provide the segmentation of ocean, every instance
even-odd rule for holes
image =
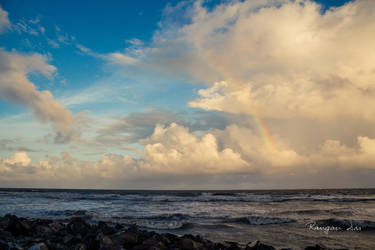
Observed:
[[[0,215],[12,214],[23,217],[36,218],[51,218],[64,220],[74,216],[81,216],[93,223],[100,221],[129,225],[136,224],[142,229],[157,231],[161,233],[168,232],[179,235],[188,234],[199,234],[214,241],[234,241],[245,244],[251,241],[258,240],[277,248],[288,247],[299,249],[305,246],[321,243],[331,248],[375,249],[375,189],[340,189],[302,190],[270,190],[192,191],[155,191],[133,190],[84,190],[40,189],[0,189]]]

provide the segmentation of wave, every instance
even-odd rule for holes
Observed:
[[[59,219],[63,220],[68,219],[72,217],[81,217],[85,219],[92,219],[98,217],[98,215],[96,212],[87,210],[51,210],[49,211],[43,212],[39,214],[38,215],[44,218],[52,218]]]
[[[189,229],[195,227],[195,223],[190,222],[172,221],[163,221],[143,220],[138,220],[134,221],[130,221],[127,223],[123,223],[130,225],[135,225],[134,224],[143,229],[156,230],[170,230],[185,229]]]
[[[268,217],[257,216],[250,216],[246,217],[242,217],[226,219],[225,218],[224,222],[231,223],[245,224],[252,225],[261,225],[280,224],[291,223],[296,222],[296,220],[291,218]]]
[[[296,215],[294,214],[301,215],[325,215],[344,216],[352,216],[354,215],[354,211],[346,210],[340,210],[322,209],[304,209],[300,210],[291,210],[279,212],[279,214],[286,214],[291,215],[289,214]]]
[[[191,216],[187,214],[175,213],[171,213],[173,214],[162,214],[158,215],[140,216],[129,215],[121,216],[113,216],[114,219],[136,220],[172,220],[176,221],[187,220],[191,218]]]
[[[352,230],[358,229],[355,231],[375,231],[375,221],[363,220],[349,220],[345,219],[329,218],[330,219],[325,219],[319,220],[315,222],[317,226],[322,227],[330,226],[331,227],[338,227],[342,229],[343,230],[347,230],[354,229]]]
[[[257,203],[278,203],[299,201],[304,202],[362,202],[366,202],[375,201],[375,197],[352,197],[318,196],[283,196],[261,195],[247,195],[239,193],[226,194],[224,193],[214,193],[209,195],[203,194],[200,196],[191,197],[189,196],[184,197],[172,196],[164,196],[154,197],[153,201],[162,202],[171,202],[180,203],[191,202],[214,203],[227,203],[234,202]]]
[[[82,191],[78,190],[72,191],[65,190],[57,191],[40,190],[28,191],[24,190],[15,192],[2,190],[0,196],[5,197],[9,195],[12,197],[17,196],[27,198],[36,198],[71,201],[89,200],[98,201],[108,201],[117,200],[147,202],[170,202],[183,203],[187,202],[218,203],[238,202],[267,203],[292,202],[294,201],[309,202],[368,202],[375,201],[375,194],[370,192],[359,195],[355,193],[345,192],[331,194],[321,191],[321,194],[308,192],[305,193],[301,192],[297,193],[293,192],[281,192],[272,191],[259,193],[223,191],[214,191],[210,192],[200,191],[172,191],[146,192],[114,191],[108,192],[100,191]]]

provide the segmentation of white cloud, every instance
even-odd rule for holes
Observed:
[[[169,126],[165,127],[158,125],[156,126],[153,134],[147,139],[140,141],[144,146],[145,153],[143,159],[140,163],[140,167],[159,174],[164,173],[189,174],[193,173],[218,174],[229,172],[238,172],[247,171],[248,164],[242,159],[240,154],[234,152],[229,148],[219,149],[218,143],[215,136],[209,133],[199,137],[189,133],[188,129],[173,123]]]
[[[319,4],[312,1],[290,1],[275,0],[271,1],[232,1],[223,3],[210,10],[202,6],[202,2],[198,1],[188,7],[179,5],[166,8],[160,30],[155,32],[152,45],[126,49],[123,53],[115,53],[116,57],[125,59],[112,61],[124,65],[135,64],[144,69],[161,71],[167,74],[207,83],[208,89],[199,92],[200,97],[190,103],[190,106],[211,110],[250,114],[255,110],[267,118],[288,119],[292,117],[303,117],[325,121],[343,117],[364,119],[374,123],[375,111],[369,107],[375,106],[375,66],[375,52],[372,47],[375,40],[375,10],[375,2],[368,0],[357,0],[336,8],[332,8],[323,13]],[[188,20],[180,23],[172,16],[177,15],[185,17],[177,20]]]
[[[11,23],[8,17],[8,12],[3,9],[2,8],[0,4],[0,34],[3,33],[8,30],[11,25]]]
[[[141,141],[145,149],[141,159],[137,159],[127,155],[119,155],[111,154],[103,155],[99,161],[81,161],[65,151],[59,156],[32,162],[26,153],[18,152],[7,159],[0,159],[0,180],[10,186],[24,186],[31,185],[61,187],[119,188],[134,187],[172,187],[180,186],[182,179],[184,184],[188,186],[194,183],[201,187],[208,185],[226,185],[226,181],[235,179],[235,183],[228,183],[233,187],[241,186],[247,188],[274,186],[281,187],[287,187],[294,183],[300,183],[300,188],[314,186],[318,183],[324,187],[336,187],[342,185],[344,180],[328,178],[323,181],[321,176],[329,173],[348,177],[355,171],[361,178],[347,182],[347,186],[363,186],[362,180],[374,174],[375,167],[375,139],[366,137],[358,137],[357,144],[352,147],[347,146],[336,140],[327,140],[316,152],[306,155],[300,155],[277,138],[275,148],[269,148],[261,135],[248,128],[244,128],[233,125],[224,130],[217,130],[198,136],[191,133],[184,127],[173,123],[168,126],[157,125],[151,137]],[[279,183],[272,183],[277,179]]]
[[[134,58],[124,54],[117,52],[113,53],[111,53],[107,55],[107,59],[111,62],[122,65],[133,65],[137,63],[137,59]]]
[[[193,82],[204,82],[208,87],[198,91],[198,96],[189,102],[189,107],[219,111],[251,117],[262,118],[273,133],[272,141],[279,137],[290,144],[291,151],[286,150],[278,156],[263,154],[263,162],[279,157],[278,163],[300,161],[302,154],[313,155],[319,145],[333,138],[351,148],[355,148],[357,136],[374,137],[375,110],[375,56],[373,45],[375,41],[375,2],[370,0],[361,0],[351,1],[342,6],[323,11],[322,6],[313,1],[261,0],[257,1],[226,1],[210,9],[205,7],[201,1],[190,3],[180,3],[175,6],[168,5],[164,11],[162,20],[150,43],[127,47],[121,54],[137,59],[134,65],[148,72],[157,72],[172,77],[187,79]],[[249,119],[249,127],[256,126],[254,120]],[[233,121],[235,126],[239,121]]]
[[[74,135],[74,123],[75,119],[70,110],[63,107],[59,102],[55,100],[51,92],[47,90],[41,91],[28,79],[28,74],[35,72],[40,73],[48,78],[52,78],[57,69],[53,66],[48,64],[45,57],[37,53],[26,55],[21,54],[14,51],[8,52],[4,50],[0,50],[0,93],[2,98],[12,103],[20,104],[30,108],[38,120],[42,122],[51,122],[57,134],[57,139],[61,141],[66,141],[72,139]]]
[[[4,164],[9,166],[13,165],[17,165],[25,167],[29,165],[31,162],[31,160],[25,152],[17,152],[8,159],[4,160],[3,162]]]
[[[138,63],[138,60],[134,57],[120,52],[116,52],[105,54],[98,53],[80,44],[75,45],[79,50],[81,53],[97,58],[101,59],[113,64],[118,65],[126,66],[129,65],[134,65]],[[134,40],[136,41],[130,41],[130,42],[133,46],[137,46],[137,42],[135,42],[139,40]]]
[[[46,183],[77,187],[130,187],[154,184],[158,186],[179,185],[179,182],[190,184],[198,182],[202,186],[209,183],[224,183],[230,178],[232,186],[255,187],[273,187],[276,179],[281,187],[288,187],[292,182],[304,188],[318,183],[324,187],[345,185],[350,186],[372,185],[368,180],[375,175],[375,142],[373,129],[375,113],[375,46],[375,1],[359,0],[322,12],[320,5],[312,1],[257,0],[253,1],[227,1],[209,10],[202,6],[202,2],[182,3],[174,7],[168,5],[163,15],[164,19],[149,45],[136,40],[127,41],[131,45],[123,51],[104,54],[96,53],[81,45],[76,45],[80,52],[122,66],[126,69],[137,67],[148,72],[155,72],[206,84],[207,88],[198,91],[198,97],[190,102],[188,106],[208,110],[215,110],[245,116],[247,122],[255,112],[280,129],[266,136],[250,122],[247,127],[233,119],[233,124],[219,130],[192,132],[186,127],[173,123],[167,126],[157,125],[151,135],[139,142],[144,148],[139,158],[123,155],[108,154],[97,161],[81,161],[68,153],[35,162],[28,162],[25,155],[15,155],[0,162],[0,168],[7,181],[35,179],[37,183]],[[38,70],[50,78],[55,70],[42,59],[2,51],[0,55],[10,61],[10,57],[21,58],[19,63],[1,65],[0,77],[7,81],[20,79],[33,90],[26,96],[43,95],[25,76],[33,70]],[[86,91],[83,95],[64,99],[64,103],[71,105],[90,102],[96,98],[97,89],[93,88]],[[71,123],[48,115],[40,115],[40,119],[52,120],[57,131],[69,128]],[[13,91],[10,100],[27,105],[33,102],[11,87],[6,87]],[[303,150],[290,141],[292,136],[301,145],[309,144],[310,148]],[[295,129],[288,129],[288,122],[300,123]],[[17,162],[24,167],[11,167],[11,162]],[[319,137],[312,146],[307,142]],[[332,180],[331,175],[346,177]],[[66,110],[59,113],[69,114],[66,118],[73,117]],[[36,114],[39,106],[31,105]],[[351,178],[354,172],[358,175],[357,179]],[[130,125],[119,123],[122,128]],[[49,92],[49,101],[54,102]],[[29,60],[34,63],[23,63]],[[29,167],[32,171],[24,171]]]

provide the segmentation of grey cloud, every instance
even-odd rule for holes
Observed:
[[[164,112],[141,112],[137,113],[132,113],[127,116],[118,118],[112,123],[106,127],[99,130],[98,132],[99,134],[96,139],[98,142],[106,144],[117,143],[125,144],[128,143],[136,143],[140,139],[145,138],[152,134],[154,128],[156,124],[163,123],[181,122],[184,123],[184,119],[180,116],[176,114]]]
[[[172,123],[177,123],[189,128],[190,131],[206,131],[212,129],[223,129],[233,123],[249,127],[253,126],[253,120],[247,116],[222,112],[199,111],[174,113],[166,110],[164,111],[135,112],[123,117],[117,117],[114,121],[97,131],[96,141],[103,144],[114,145],[136,143],[140,140],[150,136],[153,132],[156,125],[161,124],[168,125]]]
[[[5,151],[13,151],[18,152],[18,151],[31,153],[32,152],[40,152],[40,150],[36,150],[23,146],[17,146],[23,143],[18,139],[0,139],[0,150]],[[18,145],[14,145],[17,144],[19,144]]]

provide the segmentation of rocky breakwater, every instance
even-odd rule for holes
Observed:
[[[30,219],[17,217],[13,215],[7,215],[0,218],[0,250],[17,249],[40,250],[60,249],[75,250],[113,249],[152,250],[192,250],[196,249],[203,250],[238,250],[242,249],[247,250],[274,250],[275,248],[257,241],[251,242],[245,246],[241,246],[235,242],[216,243],[209,240],[205,239],[198,235],[195,236],[191,235],[178,236],[169,233],[161,234],[151,231],[140,230],[135,226],[125,228],[123,225],[117,224],[113,225],[104,222],[100,222],[96,224],[90,224],[80,217],[76,217],[72,218],[67,221],[61,221],[45,219]],[[321,245],[307,247],[304,249],[308,250],[329,249]]]

